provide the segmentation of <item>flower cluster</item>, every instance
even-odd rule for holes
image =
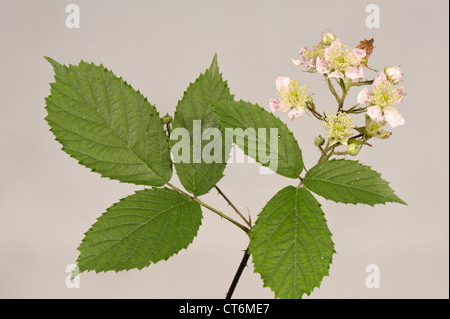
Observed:
[[[360,104],[369,104],[367,111],[367,115],[372,119],[378,122],[382,122],[385,119],[388,124],[393,128],[405,124],[405,121],[394,105],[403,102],[407,95],[403,86],[398,88],[394,88],[394,85],[399,83],[402,77],[402,75],[399,66],[385,68],[385,71],[377,75],[373,82],[373,92],[369,92],[367,88],[362,89],[358,94],[357,101]]]
[[[291,59],[294,65],[305,66],[309,68],[311,72],[317,72],[322,74],[326,74],[328,78],[343,78],[347,77],[351,79],[356,79],[364,77],[364,65],[361,60],[366,56],[366,51],[358,48],[351,50],[347,46],[342,44],[340,40],[333,33],[329,32],[322,36],[322,40],[319,44],[314,46],[310,49],[307,47],[302,47],[299,52],[301,59]]]
[[[315,139],[315,145],[321,149],[324,160],[328,159],[331,155],[357,155],[362,145],[370,145],[367,141],[372,138],[385,139],[389,138],[392,133],[385,130],[384,126],[388,123],[392,128],[405,124],[405,120],[395,106],[402,103],[407,95],[403,86],[396,87],[402,79],[402,73],[399,66],[387,67],[372,80],[363,79],[365,75],[365,69],[376,71],[368,66],[368,60],[374,49],[374,39],[363,40],[353,49],[344,44],[331,32],[322,33],[321,41],[317,44],[310,47],[302,47],[299,52],[300,59],[290,59],[294,65],[305,67],[307,72],[321,74],[325,77],[328,87],[338,103],[338,109],[334,114],[318,112],[311,96],[305,86],[300,86],[298,82],[286,77],[277,77],[276,82],[276,87],[280,96],[278,99],[270,99],[270,108],[272,112],[280,111],[285,112],[289,110],[288,117],[293,118],[300,116],[308,112],[318,119],[322,121],[322,127],[328,130],[326,146],[324,138],[320,136]],[[357,99],[358,104],[346,110],[343,103],[351,87],[372,85],[371,91],[366,87],[359,92]],[[366,113],[365,126],[356,127],[352,115]],[[343,152],[334,151],[336,147],[347,144],[347,150]],[[333,83],[337,84],[343,92],[338,93]]]

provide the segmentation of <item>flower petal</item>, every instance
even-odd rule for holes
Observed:
[[[298,66],[302,66],[300,65],[304,64],[301,60],[297,59],[295,59],[291,58],[291,62],[295,65]]]
[[[281,104],[281,100],[279,99],[270,99],[269,101],[270,105],[270,109],[273,114],[276,111],[280,110]]]
[[[289,82],[292,80],[288,77],[283,77],[279,76],[281,77],[277,77],[276,82],[276,87],[278,91],[280,91],[282,87],[285,91],[289,91]]]
[[[331,67],[330,66],[325,60],[318,58],[317,57],[316,67],[318,72],[322,74],[327,73],[329,73],[331,71]]]
[[[345,76],[344,74],[339,71],[335,71],[331,73],[328,76],[328,78],[344,78]]]
[[[308,49],[308,47],[304,46],[306,47],[302,47],[299,52],[299,54],[305,63],[306,61],[307,63],[307,61],[304,55],[303,54],[304,51]]]
[[[387,80],[386,76],[384,72],[380,73],[376,76],[372,85],[374,86],[372,87],[376,87],[381,84],[386,82]]]
[[[327,46],[324,51],[324,57],[326,61],[329,61],[329,56],[330,46]]]
[[[330,46],[330,48],[331,50],[340,49],[342,48],[342,44],[339,38],[337,38],[333,40]]]
[[[398,104],[402,103],[407,96],[407,93],[405,91],[403,86],[401,87],[399,87],[396,91],[396,93],[400,95],[400,98],[394,102],[397,104]]]
[[[393,108],[389,108],[391,109],[386,110],[384,115],[386,120],[392,128],[394,128],[398,126],[406,124],[404,119],[397,109]]]
[[[372,101],[372,97],[371,94],[367,88],[365,86],[365,88],[361,90],[358,94],[357,101],[360,104],[364,104],[369,103]]]
[[[362,58],[366,56],[366,51],[362,49],[355,48],[350,52],[354,55],[355,59],[353,63],[354,66],[358,66],[360,63]]]
[[[305,112],[301,107],[297,106],[297,107],[290,109],[292,110],[288,113],[288,117],[292,119],[296,117],[298,117],[304,114]]]
[[[367,111],[367,115],[372,119],[378,122],[379,122],[383,121],[382,112],[382,110],[380,106],[379,105],[376,105],[369,107]]]
[[[351,79],[356,79],[364,77],[364,71],[362,67],[348,67],[345,71],[345,75]]]

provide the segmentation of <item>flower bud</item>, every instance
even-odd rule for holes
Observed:
[[[321,136],[320,135],[314,139],[314,144],[318,147],[322,146],[325,142],[325,139]]]
[[[347,148],[347,153],[352,156],[356,156],[359,152],[360,151],[360,147],[356,144],[349,144]]]
[[[322,43],[325,45],[331,45],[332,41],[336,39],[336,37],[332,32],[328,32],[326,33],[322,33]]]
[[[163,123],[166,124],[170,124],[173,120],[173,118],[167,113],[166,115],[161,118]]]
[[[399,83],[402,77],[402,73],[400,69],[400,66],[395,66],[391,67],[386,67],[384,70],[387,80],[388,80],[394,84],[394,85]]]

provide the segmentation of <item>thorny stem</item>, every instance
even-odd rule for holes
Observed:
[[[246,233],[249,234],[250,230],[250,229],[236,221],[230,217],[216,209],[200,200],[199,198],[192,196],[175,186],[168,182],[165,184],[167,185],[173,189],[189,197],[190,199],[195,201],[204,207],[215,213],[221,217],[229,221],[238,227]]]
[[[215,188],[218,192],[225,200],[233,209],[244,221],[249,227],[251,230],[252,226],[251,224],[243,215],[236,207],[227,197],[216,184]]]
[[[242,259],[236,272],[232,282],[226,295],[225,299],[231,299],[233,293],[241,276],[244,269],[247,265],[248,260],[250,256],[249,252],[249,248],[248,248],[244,251],[244,255]]]
[[[248,228],[218,210],[207,204],[202,201],[196,197],[190,195],[179,188],[168,182],[165,184],[178,192],[187,196],[192,200],[196,201],[202,206],[206,208],[229,221],[244,231],[248,236],[250,232],[251,225],[239,211],[224,194],[217,186],[215,187],[222,196],[238,214],[246,223],[250,228]],[[243,258],[234,277],[225,299],[230,299],[235,289],[245,267],[246,267],[250,254],[248,253],[249,247],[245,251]]]

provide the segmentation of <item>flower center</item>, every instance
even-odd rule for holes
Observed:
[[[306,85],[300,88],[298,81],[292,80],[289,83],[289,90],[286,90],[282,87],[280,91],[281,98],[286,106],[290,108],[293,108],[298,106],[305,110],[306,110],[306,103],[311,101],[312,99],[311,95],[307,94]]]
[[[324,128],[328,130],[329,134],[326,136],[335,142],[341,142],[342,144],[346,144],[349,137],[353,134],[352,130],[355,126],[354,121],[351,116],[346,113],[339,112],[333,115],[329,115],[322,124]]]
[[[385,82],[381,84],[374,88],[373,98],[372,102],[374,105],[378,105],[383,109],[389,106],[394,105],[396,100],[398,100],[401,96],[397,93],[392,84],[388,82]]]
[[[336,47],[330,49],[328,53],[328,59],[329,63],[333,69],[343,72],[349,67],[352,65],[355,60],[355,56],[351,52],[347,46],[343,45],[342,48]]]
[[[306,60],[310,61],[318,58],[324,59],[324,52],[325,48],[324,45],[320,44],[319,45],[315,45],[310,49],[304,50],[303,53],[302,53]]]

